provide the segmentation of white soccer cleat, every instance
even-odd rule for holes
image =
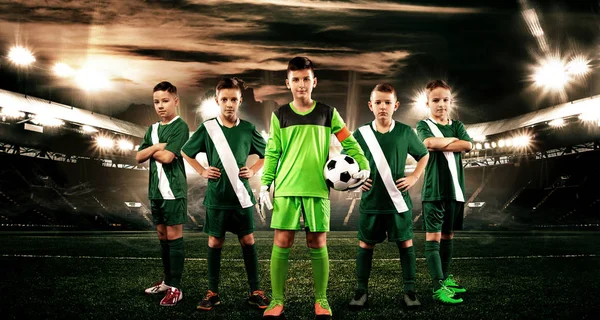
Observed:
[[[153,286],[146,289],[145,288],[145,293],[148,294],[155,294],[164,292],[171,288],[170,286],[166,285],[164,281],[162,281],[155,283]]]

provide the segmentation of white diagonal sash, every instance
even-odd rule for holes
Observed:
[[[158,161],[155,161],[156,166],[157,170],[158,180],[158,188],[164,200],[171,200],[176,199],[170,187],[170,184],[167,177],[163,167],[163,164]],[[152,125],[152,131],[151,136],[153,145],[159,143],[158,130],[160,123],[158,122]]]
[[[374,134],[369,125],[363,125],[359,130],[374,159],[379,175],[380,175],[388,193],[398,213],[405,212],[409,210],[403,197],[402,193],[398,189],[391,173],[391,170],[382,150]]]
[[[465,202],[464,193],[462,189],[458,180],[457,164],[453,152],[444,151],[443,153],[447,161],[451,175],[455,192],[456,197],[456,201]],[[432,119],[428,119],[425,121],[435,137],[444,138],[444,136]]]
[[[220,158],[226,173],[235,193],[238,198],[241,205],[244,208],[252,207],[253,205],[251,198],[245,186],[239,177],[239,169],[232,151],[219,124],[213,119],[205,122],[204,124],[211,139]]]

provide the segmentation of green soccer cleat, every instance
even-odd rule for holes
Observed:
[[[433,292],[433,299],[440,302],[444,304],[458,304],[463,302],[463,298],[455,298],[455,293],[450,289],[444,286],[441,287],[441,288]]]
[[[283,302],[284,301],[276,300],[271,300],[271,301],[268,307],[264,312],[263,315],[263,319],[285,319],[284,313]]]
[[[449,289],[456,293],[463,293],[467,291],[465,288],[457,284],[455,280],[454,279],[452,274],[449,274],[447,278],[443,281],[443,285],[447,287]]]

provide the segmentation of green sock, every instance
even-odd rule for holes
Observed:
[[[401,247],[399,242],[398,245],[400,256],[402,272],[404,288],[404,292],[411,291],[415,291],[416,267],[416,256],[415,251],[413,246],[406,248]]]
[[[275,300],[284,301],[284,294],[285,282],[287,278],[287,274],[289,266],[289,256],[290,248],[281,248],[276,245],[273,245],[271,260],[270,265],[271,284],[272,290],[272,299]]]
[[[327,291],[329,275],[329,264],[328,251],[326,246],[323,247],[316,249],[311,248],[310,251],[312,264],[314,283],[315,295],[315,299],[327,299]]]
[[[164,283],[169,283],[171,282],[170,259],[170,252],[169,245],[167,240],[160,240],[161,252],[161,258],[163,265],[163,272],[164,278],[162,279],[166,282]]]
[[[434,291],[438,290],[441,287],[440,280],[443,280],[443,275],[439,250],[440,244],[436,241],[426,241],[425,246],[425,255],[430,276],[432,280]]]
[[[172,240],[168,240],[170,260],[170,271],[171,277],[169,285],[180,289],[181,278],[183,273],[184,267],[184,243],[183,238],[179,238]]]
[[[252,292],[259,289],[260,287],[258,271],[258,260],[257,249],[255,244],[247,247],[242,246],[242,250],[245,268],[247,273],[248,281],[250,287],[250,291]]]
[[[219,292],[220,268],[222,248],[214,248],[208,247],[207,263],[208,265],[208,289],[215,293]]]
[[[446,240],[442,239],[440,243],[440,255],[443,274],[445,280],[448,276],[450,267],[452,259],[453,251],[453,241],[451,240]]]
[[[368,290],[368,283],[372,267],[373,249],[366,249],[359,246],[357,254],[356,263],[356,269],[358,285],[358,289],[366,291]]]

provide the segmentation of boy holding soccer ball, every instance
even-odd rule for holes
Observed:
[[[288,63],[286,85],[293,95],[293,101],[282,106],[272,113],[269,139],[267,143],[261,186],[260,201],[262,206],[270,207],[269,188],[274,181],[275,185],[271,226],[274,230],[274,241],[270,269],[272,289],[272,300],[264,314],[264,318],[278,318],[283,314],[284,304],[284,287],[289,266],[289,253],[294,241],[295,231],[300,229],[300,215],[304,216],[307,244],[310,249],[315,289],[315,312],[317,319],[330,319],[332,315],[326,296],[329,274],[329,261],[326,243],[326,234],[329,230],[330,204],[328,199],[329,191],[325,181],[323,170],[328,158],[331,134],[333,133],[350,155],[356,159],[361,170],[352,177],[358,179],[357,186],[363,183],[369,176],[369,164],[361,149],[345,125],[343,120],[335,108],[313,100],[310,95],[317,84],[312,61],[305,57],[295,57]]]
[[[378,84],[372,91],[368,104],[375,117],[373,121],[362,126],[354,132],[354,136],[364,151],[371,169],[371,177],[361,187],[363,192],[361,198],[358,236],[359,242],[356,264],[358,287],[350,304],[351,309],[361,309],[368,304],[368,284],[372,263],[373,253],[375,245],[384,241],[386,237],[398,245],[404,285],[404,301],[407,307],[419,307],[420,303],[415,293],[416,258],[412,240],[412,204],[408,191],[418,180],[426,167],[429,157],[427,149],[409,126],[393,120],[392,116],[399,106],[395,89],[390,84]],[[408,154],[418,161],[414,173],[405,176],[405,167]]]

